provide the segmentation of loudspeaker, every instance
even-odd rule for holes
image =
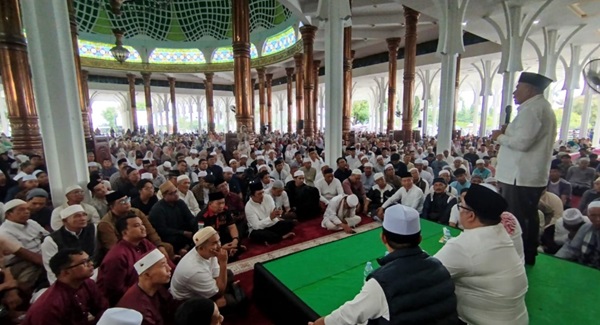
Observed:
[[[421,128],[422,126],[422,120],[418,120],[418,127]]]
[[[304,128],[304,120],[300,120],[298,121],[297,122],[297,129],[299,130],[303,130]]]

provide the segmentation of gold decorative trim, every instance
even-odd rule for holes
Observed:
[[[190,64],[162,64],[136,63],[126,62],[122,64],[116,61],[96,59],[81,57],[81,64],[83,67],[127,71],[151,72],[164,73],[191,73],[214,72],[233,71],[234,67],[234,62],[218,63]],[[303,40],[298,40],[295,44],[284,50],[273,54],[257,58],[251,60],[251,67],[260,67],[267,66],[281,62],[293,57],[294,55],[303,51]]]

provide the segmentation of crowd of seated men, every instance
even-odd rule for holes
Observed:
[[[352,234],[365,216],[382,222],[386,210],[398,204],[415,209],[423,219],[460,228],[459,207],[472,184],[483,184],[496,191],[495,169],[497,148],[484,138],[463,137],[456,140],[451,151],[435,152],[435,138],[404,144],[380,135],[365,133],[334,162],[323,161],[323,138],[319,135],[313,140],[294,135],[274,133],[243,140],[233,152],[224,150],[223,134],[144,135],[128,134],[110,140],[111,156],[98,159],[91,151],[87,157],[90,179],[85,188],[73,183],[63,190],[62,204],[54,207],[44,160],[38,155],[12,155],[8,150],[0,150],[0,199],[3,203],[0,230],[0,279],[1,317],[26,324],[49,324],[51,319],[68,313],[83,324],[88,319],[99,320],[107,308],[124,308],[139,312],[145,324],[171,324],[177,319],[191,319],[197,310],[206,310],[208,322],[220,319],[220,314],[235,313],[246,306],[246,297],[226,265],[243,257],[243,253],[253,245],[271,245],[295,237],[298,223],[321,217],[321,226],[331,232],[342,231]],[[600,269],[600,200],[600,179],[596,179],[599,162],[584,147],[573,162],[567,146],[560,146],[553,161],[547,189],[539,203],[541,238],[540,250]],[[522,232],[514,216],[506,212],[502,214],[502,223],[517,248]],[[121,315],[122,309],[111,310],[105,315]],[[193,301],[199,297],[209,301]]]

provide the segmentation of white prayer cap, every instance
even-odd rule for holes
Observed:
[[[293,176],[294,178],[297,177],[301,176],[303,177],[305,176],[303,171],[298,170],[298,171],[295,172]]]
[[[18,181],[24,176],[27,175],[27,174],[23,172],[19,172],[13,179],[13,180]]]
[[[25,155],[16,155],[15,157],[22,163],[28,161],[29,161],[29,157]]]
[[[360,169],[353,169],[351,174],[354,175],[362,175],[362,171],[361,173]]]
[[[438,175],[444,175],[442,174],[450,175],[450,172],[447,170],[441,170]]]
[[[365,167],[371,167],[372,169],[373,165],[370,163],[368,162],[363,165]]]
[[[383,156],[382,155],[378,155],[376,158],[377,160],[382,159],[383,159]]]
[[[24,182],[26,181],[37,180],[37,177],[36,176],[27,174],[22,177],[22,181]]]
[[[408,170],[408,172],[412,173],[414,171],[416,171],[418,173],[419,172],[417,168],[414,167]]]
[[[423,164],[423,160],[419,158],[420,159],[416,159],[414,163],[415,165],[418,164]]]
[[[23,205],[27,205],[27,202],[24,201],[19,199],[15,199],[8,201],[4,206],[4,212],[7,212],[12,209],[18,206]]]
[[[590,159],[587,157],[583,157],[578,160],[581,162],[590,162]]]
[[[384,216],[383,227],[385,230],[398,235],[413,235],[419,233],[421,229],[420,225],[419,214],[416,210],[410,207],[398,204],[386,208]]]
[[[153,176],[152,173],[144,173],[142,174],[141,175],[141,179],[146,179],[153,180]]]
[[[255,153],[257,156],[262,155],[263,152],[260,150],[256,150]]]
[[[264,165],[261,165],[257,166],[257,169],[260,173],[261,169],[265,168],[265,169],[269,170],[269,167],[268,166],[263,164]]]
[[[394,166],[391,164],[387,164],[384,169],[384,170],[388,170],[386,169],[390,168],[394,169]]]
[[[81,205],[77,204],[75,205],[71,205],[61,211],[60,214],[61,219],[63,220],[77,213],[85,213],[85,211]]]
[[[381,178],[384,178],[384,174],[379,172],[380,173],[376,173],[374,176],[374,179],[377,180]]]
[[[199,171],[198,173],[198,177],[206,177],[208,175],[206,171]]]
[[[99,164],[96,162],[89,162],[88,165],[88,167],[99,167]]]
[[[588,213],[591,208],[600,208],[600,201],[591,201],[593,202],[589,203],[588,208]]]
[[[241,155],[240,158],[242,159],[246,158],[247,160],[248,156],[244,154],[245,155]]]
[[[143,318],[142,314],[136,310],[124,308],[116,307],[114,308],[110,308],[105,311],[100,319],[96,325],[141,325]]]
[[[488,184],[497,183],[497,180],[493,177],[489,177],[485,179],[484,182],[484,183]]]
[[[242,166],[241,166],[236,169],[236,173],[244,173],[246,169],[246,167]]]
[[[479,159],[477,160],[476,161],[476,165],[479,164],[485,164],[485,161],[483,159]]]
[[[423,164],[424,166],[428,166],[429,165],[429,161],[427,160],[423,160]]]
[[[463,159],[461,157],[457,157],[453,160],[457,161],[461,161],[462,163]]]
[[[216,234],[217,234],[216,230],[212,227],[205,227],[195,233],[193,237],[193,240],[196,246],[196,247],[202,244],[211,237]]]
[[[189,153],[192,154],[198,154],[198,150],[196,149],[191,149]]]
[[[186,175],[181,175],[177,177],[177,181],[178,183],[183,181],[186,180],[190,180],[190,178]]]
[[[261,155],[259,157],[258,155],[256,159],[259,160],[265,160],[265,157]]]
[[[232,168],[227,166],[228,167],[224,167],[223,169],[223,173],[233,173],[233,169]]]
[[[163,168],[172,168],[172,164],[168,161],[167,161],[163,163]]]
[[[358,197],[355,195],[354,194],[347,196],[346,201],[347,205],[348,203],[349,208],[355,208],[359,203]]]
[[[230,165],[234,162],[238,162],[237,161],[236,159],[230,159],[229,161],[229,165]]]
[[[140,275],[146,271],[166,256],[156,248],[138,260],[134,265],[136,272]],[[211,226],[206,228],[212,228]]]
[[[35,170],[32,174],[32,175],[37,177],[37,175],[41,173],[46,173],[42,170]]]
[[[78,190],[82,190],[82,188],[78,185],[74,185],[67,187],[65,191],[65,195],[68,194],[73,191]]]
[[[497,193],[498,193],[498,189],[493,185],[488,183],[481,183],[483,184],[478,184],[485,187]],[[478,176],[476,175],[475,175],[473,176]]]
[[[370,159],[365,155],[363,155],[360,159],[361,161]]]
[[[308,157],[307,157],[303,159],[303,163],[308,163],[306,162],[311,163],[312,163],[311,159]]]
[[[210,153],[209,156],[215,156],[218,154],[214,151]]]
[[[563,223],[567,225],[576,225],[584,221],[582,213],[576,208],[571,208],[564,210],[562,218],[563,219]],[[589,210],[589,205],[588,208]]]

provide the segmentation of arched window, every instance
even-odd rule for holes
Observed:
[[[266,39],[262,51],[263,55],[268,55],[276,53],[281,51],[293,45],[296,41],[296,37],[295,32],[293,27],[290,27],[285,30]]]
[[[149,63],[160,64],[195,64],[206,63],[204,55],[200,50],[196,49],[178,49],[156,48],[152,53],[149,58]]]
[[[84,57],[89,58],[105,60],[115,60],[110,51],[114,46],[113,44],[97,42],[88,41],[84,40],[78,40],[79,50],[80,57]],[[133,47],[129,46],[124,46],[130,53],[129,57],[127,62],[135,62],[140,63],[142,62],[141,57],[137,51]]]

